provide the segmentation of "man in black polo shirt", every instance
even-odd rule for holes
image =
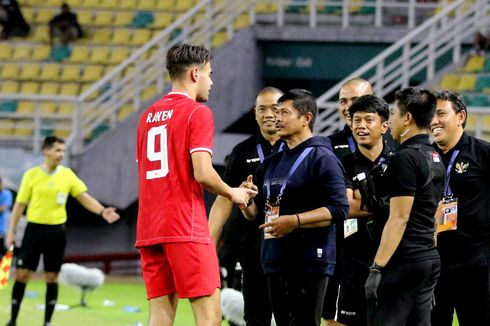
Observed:
[[[387,175],[390,185],[390,206],[389,217],[384,227],[379,245],[365,285],[366,296],[368,303],[368,325],[430,325],[430,315],[432,307],[433,291],[440,272],[440,258],[434,243],[435,223],[434,215],[442,193],[444,177],[444,168],[439,155],[429,143],[428,129],[435,111],[436,101],[435,96],[427,90],[416,88],[406,88],[396,93],[390,120],[393,138],[401,144],[388,166]]]
[[[222,227],[232,213],[232,218],[227,222],[227,226],[230,234],[224,236],[224,243],[239,242],[237,252],[234,253],[241,263],[243,275],[243,291],[245,306],[245,320],[248,325],[270,325],[272,314],[270,306],[266,282],[260,260],[260,248],[261,230],[259,229],[260,221],[250,221],[245,219],[238,210],[233,210],[233,203],[226,198],[218,196],[211,209],[209,217],[209,223],[211,234],[216,241],[220,235]],[[235,146],[226,163],[226,168],[223,178],[228,184],[238,186],[250,175],[254,175],[257,168],[265,158],[282,149],[284,142],[280,140],[276,130],[274,111],[277,101],[283,94],[278,88],[266,87],[259,92],[256,99],[255,116],[260,132]]]
[[[435,290],[436,305],[432,313],[432,326],[451,326],[455,308],[460,325],[490,325],[490,208],[490,143],[470,136],[464,132],[467,115],[467,110],[461,95],[447,91],[436,92],[437,104],[436,113],[430,125],[436,147],[447,169],[446,174],[445,201],[454,203],[457,208],[457,226],[438,234],[437,244],[441,259],[441,274]]]
[[[378,245],[373,236],[371,227],[374,218],[382,218],[386,221],[387,215],[378,205],[372,205],[371,198],[373,194],[369,193],[368,181],[384,170],[390,158],[394,155],[390,146],[384,143],[383,136],[388,129],[389,108],[385,101],[373,95],[366,95],[360,97],[353,102],[349,109],[349,113],[352,118],[352,129],[354,138],[358,145],[356,152],[346,156],[342,161],[345,171],[345,178],[349,203],[349,218],[345,221],[344,234],[341,283],[339,295],[337,321],[343,324],[351,326],[361,326],[367,324],[367,315],[364,285],[369,273],[369,268]]]

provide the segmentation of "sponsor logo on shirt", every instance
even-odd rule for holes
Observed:
[[[338,149],[349,148],[349,145],[347,144],[343,145],[336,145],[335,144],[334,149]]]
[[[467,162],[457,162],[455,166],[455,171],[460,174],[465,173],[467,170],[469,166],[469,163]]]
[[[260,158],[257,157],[257,158],[246,159],[246,163],[251,163],[260,162]]]

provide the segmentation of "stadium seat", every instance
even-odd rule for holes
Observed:
[[[58,114],[62,116],[71,116],[73,113],[74,108],[73,103],[67,102],[62,102],[64,103],[60,103],[58,107]]]
[[[42,66],[40,74],[39,79],[43,81],[57,81],[59,76],[60,69],[60,65],[59,64],[51,63],[47,63]]]
[[[459,80],[459,75],[455,74],[448,73],[443,76],[440,83],[440,88],[443,89],[451,90],[455,90],[458,84]]]
[[[30,7],[23,7],[22,10],[22,14],[26,22],[31,22],[35,21],[35,16],[36,12],[35,12],[34,8]]]
[[[178,0],[175,5],[174,10],[178,12],[185,12],[189,10],[195,5],[195,1],[193,0]]]
[[[35,46],[32,52],[32,54],[31,59],[37,61],[44,61],[48,60],[51,54],[51,47],[47,45],[38,45],[40,46]]]
[[[258,14],[268,14],[275,13],[277,10],[277,5],[276,5],[269,3],[262,3],[258,2],[255,8],[255,9]]]
[[[155,6],[155,0],[139,0],[136,6],[136,9],[141,10],[147,10],[151,11],[154,10]],[[180,1],[182,0],[178,0]]]
[[[477,80],[477,75],[473,74],[465,74],[460,76],[458,83],[455,90],[459,92],[471,91],[475,90],[475,88]]]
[[[81,73],[81,69],[79,65],[63,65],[62,70],[60,78],[61,81],[78,81],[80,77]]]
[[[0,93],[13,94],[17,93],[18,92],[20,87],[18,82],[10,81],[2,81],[0,84]]]
[[[69,137],[71,133],[71,130],[69,129],[56,128],[54,131],[54,135],[61,138],[65,139]]]
[[[100,3],[100,5],[102,8],[113,9],[118,9],[119,1],[120,0],[102,0]]]
[[[40,89],[39,94],[44,95],[57,95],[59,91],[60,85],[59,83],[55,82],[45,82],[41,84],[41,88]]]
[[[31,101],[21,101],[18,103],[17,110],[17,114],[23,114],[30,115],[34,114],[35,110],[35,103]]]
[[[133,111],[133,105],[131,104],[125,104],[127,105],[123,105],[118,111],[117,116],[119,121],[125,120]]]
[[[483,107],[490,105],[487,97],[488,96],[481,94],[471,97],[467,102],[468,106]]]
[[[149,86],[144,89],[142,94],[141,97],[143,101],[147,101],[156,96],[158,91],[156,86],[152,86],[154,85],[150,86]]]
[[[465,130],[473,131],[477,128],[476,127],[477,120],[475,115],[469,114],[467,117],[466,123]]]
[[[101,5],[101,1],[99,0],[83,0],[82,3],[83,7],[86,8],[97,8],[102,7]]]
[[[14,125],[15,125],[13,120],[9,119],[2,119],[0,123],[0,135],[3,136],[11,135],[13,132]],[[1,108],[1,103],[0,106]]]
[[[93,20],[93,25],[97,27],[101,27],[110,26],[112,25],[113,17],[113,12],[111,11],[98,11],[97,13],[96,11],[94,22]]]
[[[163,29],[170,25],[172,23],[173,19],[173,15],[165,12],[166,13],[157,13],[155,16],[155,18],[151,27],[155,29]]]
[[[236,20],[235,19],[234,28],[237,30],[242,29],[249,26],[251,24],[250,21],[250,16],[247,14],[243,14],[239,16],[238,16]]]
[[[0,112],[8,113],[12,113],[16,112],[17,107],[17,103],[18,102],[9,100],[7,101],[0,101]],[[4,119],[3,117],[0,121],[3,121]]]
[[[480,72],[483,70],[485,63],[485,57],[483,56],[476,55],[474,56],[470,56],[467,61],[466,64],[463,69],[464,72]]]
[[[20,44],[21,45],[16,45],[14,49],[12,54],[12,58],[13,60],[22,61],[27,61],[29,60],[31,56],[32,48],[30,45],[26,45]]]
[[[18,78],[20,67],[19,69],[19,65],[13,64],[4,64],[0,72],[0,78],[3,80],[7,80],[12,79],[16,80]]]
[[[130,53],[129,49],[126,47],[113,47],[112,50],[108,59],[108,63],[114,65],[116,65],[120,63],[124,60],[129,57]]]
[[[74,46],[72,49],[70,57],[68,58],[68,62],[73,63],[84,63],[88,61],[91,52],[91,48],[87,46]]]
[[[96,64],[106,64],[108,60],[110,49],[107,47],[94,47],[88,60],[88,62]]]
[[[38,9],[36,14],[35,17],[34,23],[40,25],[47,25],[48,23],[58,12],[57,10],[47,9]]]
[[[60,89],[60,95],[76,96],[79,95],[80,88],[80,84],[78,83],[63,83]]]
[[[51,50],[50,60],[58,62],[61,62],[67,59],[71,56],[71,48],[67,46],[59,45],[61,46],[53,46]]]
[[[96,29],[94,35],[92,39],[92,43],[100,45],[105,45],[111,42],[113,33],[112,29],[105,28],[101,29]]]
[[[10,59],[12,55],[13,50],[13,46],[11,44],[7,43],[0,43],[0,60],[3,60]]]
[[[489,76],[481,75],[483,76],[479,76],[475,87],[475,91],[480,92],[484,91],[485,88],[490,88],[490,76]]]
[[[33,134],[32,123],[30,120],[20,120],[16,122],[14,130],[14,136],[23,137],[31,136]]]
[[[25,82],[21,84],[20,93],[31,94],[38,94],[40,86],[40,83],[38,82],[34,82],[28,81],[30,82]]]
[[[121,28],[116,30],[115,31],[112,39],[112,43],[118,45],[130,45],[132,36],[132,30],[125,28]]]
[[[212,46],[213,48],[217,48],[227,41],[227,39],[228,37],[226,32],[219,32],[215,34],[212,39]]]
[[[144,11],[145,12],[138,12],[134,15],[133,20],[131,25],[136,28],[144,28],[149,25],[153,23],[154,19],[153,13]]]
[[[40,110],[41,116],[52,116],[56,114],[57,107],[57,103],[53,102],[42,102],[40,105]]]
[[[30,39],[34,40],[32,41],[43,42],[48,42],[49,40],[49,27],[46,25],[38,25],[34,27],[33,32],[31,32]]]
[[[77,15],[78,21],[81,26],[85,26],[86,27],[91,26],[94,18],[93,17],[93,11],[85,10],[81,11],[79,11]]]
[[[25,81],[31,80],[35,80],[39,76],[40,70],[41,69],[39,64],[37,63],[27,63],[22,66],[21,72],[19,76],[19,79]]]
[[[101,78],[104,72],[104,67],[100,65],[89,65],[91,66],[86,66],[83,70],[82,77],[81,75],[80,81],[85,82],[93,82]]]
[[[165,11],[169,12],[174,10],[174,8],[175,4],[173,0],[159,0],[161,1],[157,1],[156,6],[155,5],[154,9],[160,11]]]
[[[113,25],[115,27],[123,27],[130,26],[133,21],[133,12],[131,11],[117,11],[114,18]]]
[[[133,0],[121,0],[118,6],[119,9],[126,10],[134,10],[135,8],[135,1]],[[166,1],[158,1],[161,2],[168,2]]]
[[[137,46],[141,46],[146,43],[151,39],[152,35],[152,34],[151,30],[145,29],[138,29],[133,31],[133,35],[130,43]]]

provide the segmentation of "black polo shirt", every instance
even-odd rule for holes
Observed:
[[[358,231],[344,239],[344,258],[363,262],[367,265],[371,264],[375,253],[379,243],[379,237],[375,235],[372,226],[372,217],[361,217],[357,219]],[[390,154],[393,155],[393,151],[391,147],[385,144],[382,153],[373,161],[364,156],[359,150],[346,156],[342,162],[345,170],[345,178],[346,188],[357,190],[361,187],[357,176],[363,173],[367,177],[372,170],[379,164],[384,162],[388,162]],[[380,219],[386,220],[388,216],[380,217]]]
[[[450,175],[449,185],[454,197],[458,198],[458,223],[457,230],[443,232],[438,235],[438,248],[443,266],[454,266],[472,262],[483,257],[483,253],[490,251],[490,143],[473,137],[464,133],[455,147],[445,154],[434,144],[447,167],[454,150],[460,151],[454,162]]]
[[[442,193],[443,184],[443,180],[436,182],[428,182],[429,178],[429,171],[430,167],[424,152],[433,152],[437,156],[433,158],[434,164],[440,165],[440,169],[444,168],[440,159],[429,142],[429,136],[425,134],[421,134],[412,137],[401,144],[397,150],[395,157],[391,159],[386,172],[390,182],[390,193],[391,197],[409,196],[414,198],[413,204],[404,234],[399,245],[389,263],[389,264],[404,263],[429,259],[435,259],[439,257],[438,253],[435,247],[433,237],[435,230],[434,221],[434,215],[438,204],[439,198],[435,198],[434,193]],[[422,147],[422,151],[411,146],[417,146],[419,143]]]
[[[341,130],[329,136],[328,137],[331,143],[334,154],[338,157],[341,162],[347,155],[348,155],[356,151],[357,147],[356,142],[352,134],[351,128],[346,124]]]
[[[226,160],[223,180],[229,185],[233,187],[238,187],[246,179],[248,175],[254,175],[261,162],[258,148],[260,148],[265,158],[277,152],[282,146],[286,146],[283,140],[279,140],[273,145],[259,133],[248,138],[235,146]],[[257,229],[261,221],[250,221],[241,216],[237,216],[233,221],[233,226],[227,226],[234,229],[233,234],[241,234],[242,240],[246,245],[244,249],[252,249],[259,250],[260,246],[261,230]],[[234,214],[241,214],[238,209],[234,209]],[[250,248],[251,245],[255,248]]]

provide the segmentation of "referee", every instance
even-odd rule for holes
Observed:
[[[47,285],[46,289],[44,326],[50,325],[51,318],[55,307],[58,295],[58,287],[57,280],[63,259],[66,244],[65,223],[67,218],[66,203],[69,194],[77,199],[87,210],[99,215],[109,223],[117,221],[119,216],[113,207],[104,207],[95,199],[87,193],[87,187],[75,174],[72,170],[61,165],[65,152],[65,144],[63,139],[53,136],[47,136],[42,145],[44,160],[42,164],[27,170],[24,174],[12,213],[6,240],[7,247],[14,243],[16,227],[27,206],[27,225],[20,250],[17,256],[15,283],[12,291],[11,318],[7,325],[15,325],[27,283],[37,268],[41,253],[43,257],[44,267]]]

